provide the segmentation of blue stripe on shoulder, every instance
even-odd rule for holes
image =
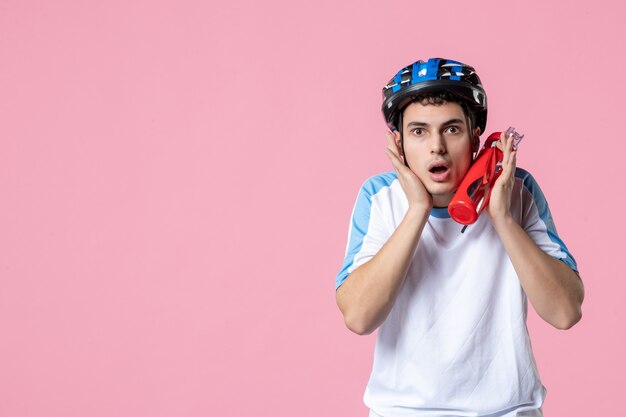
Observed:
[[[557,244],[566,255],[566,258],[560,259],[573,269],[577,271],[577,264],[574,258],[558,235],[556,229],[546,198],[538,184],[529,172],[521,168],[516,168],[515,177],[521,180],[523,185],[532,195],[540,217],[547,227],[547,233],[551,241]]]
[[[352,215],[350,227],[348,245],[343,265],[336,278],[336,289],[344,282],[348,275],[348,269],[352,266],[355,256],[361,249],[364,237],[367,235],[369,224],[372,201],[372,197],[385,188],[390,186],[397,178],[396,172],[386,172],[372,177],[365,181],[360,190]]]

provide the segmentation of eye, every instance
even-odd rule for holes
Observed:
[[[456,126],[451,126],[446,129],[448,133],[455,134],[460,133],[460,129]]]
[[[422,128],[415,128],[411,130],[411,133],[416,136],[420,136],[424,134],[424,129]]]

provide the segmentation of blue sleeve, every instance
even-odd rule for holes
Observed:
[[[367,180],[362,186],[359,193],[351,216],[347,247],[343,264],[341,269],[336,277],[335,287],[338,288],[345,281],[349,274],[354,268],[355,257],[361,252],[364,240],[370,231],[371,215],[373,207],[372,198],[382,189],[389,186],[398,177],[393,173],[385,173],[373,177]]]
[[[522,181],[523,188],[527,190],[532,197],[532,203],[529,207],[522,225],[531,238],[547,253],[554,257],[561,260],[574,270],[577,270],[577,263],[565,244],[559,236],[556,229],[546,198],[536,181],[530,173],[518,167],[516,173],[516,177]],[[556,245],[556,249],[552,249],[545,244],[544,245],[542,236],[547,236],[551,244]],[[535,211],[540,221],[536,221]]]

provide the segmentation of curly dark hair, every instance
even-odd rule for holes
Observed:
[[[423,105],[433,105],[437,106],[449,103],[456,103],[460,105],[464,113],[469,131],[472,135],[476,122],[476,114],[465,101],[459,98],[453,94],[446,91],[438,91],[436,92],[429,92],[416,95],[404,106],[399,114],[398,126],[403,129],[402,121],[404,113],[404,111],[411,103],[418,102]]]

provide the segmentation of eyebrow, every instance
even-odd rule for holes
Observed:
[[[423,127],[430,126],[428,123],[417,121],[412,121],[407,124],[407,127]],[[459,123],[463,124],[465,121],[461,119],[455,118],[447,121],[442,124],[442,126],[446,126]]]

